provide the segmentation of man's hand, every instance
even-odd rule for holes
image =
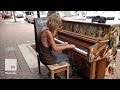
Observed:
[[[69,44],[68,48],[76,48],[76,46],[72,44]]]

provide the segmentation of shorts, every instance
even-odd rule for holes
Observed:
[[[52,51],[53,54],[56,60],[56,63],[59,63],[63,61],[69,62],[69,56],[68,55],[63,53],[64,52],[56,52]]]

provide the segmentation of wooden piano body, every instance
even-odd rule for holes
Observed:
[[[103,24],[87,22],[86,21],[74,20],[66,17],[62,19],[63,30],[59,31],[58,32],[57,39],[71,43],[76,45],[77,48],[76,49],[72,49],[64,50],[63,52],[68,54],[70,57],[70,61],[72,66],[79,72],[81,77],[86,77],[92,79],[103,79],[105,75],[105,70],[111,60],[113,60],[116,56],[117,47],[119,39],[119,24],[112,24],[114,25],[108,24]],[[39,34],[41,30],[41,29],[46,21],[47,18],[37,18],[36,17],[34,27],[35,25],[35,36],[36,48],[36,52],[39,53]],[[40,69],[40,64],[39,55],[38,53],[38,63]],[[79,51],[78,49],[79,47]]]
[[[59,40],[73,44],[75,44],[77,48],[78,48],[82,51],[79,51],[74,49],[64,50],[64,53],[67,53],[70,57],[70,61],[73,67],[79,72],[81,77],[84,77],[92,79],[103,79],[105,75],[105,71],[110,61],[115,59],[117,51],[117,47],[119,40],[119,31],[120,25],[118,24],[109,24],[93,23],[84,21],[76,20],[67,17],[63,17],[62,20],[63,29],[64,30],[58,31],[57,39],[59,39]]]

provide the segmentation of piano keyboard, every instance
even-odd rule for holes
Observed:
[[[75,50],[80,53],[82,53],[86,55],[89,53],[85,51],[76,47]],[[59,43],[63,44],[64,42],[56,38],[54,38],[55,41]]]

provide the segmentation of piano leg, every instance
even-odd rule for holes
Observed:
[[[104,79],[105,75],[105,70],[107,66],[107,62],[108,63],[106,59],[104,59],[97,61],[98,63],[98,68],[97,72],[98,70],[97,77],[95,78],[100,79]]]
[[[91,61],[90,72],[90,79],[95,79],[96,74],[95,76],[96,66],[96,61],[92,62]]]

